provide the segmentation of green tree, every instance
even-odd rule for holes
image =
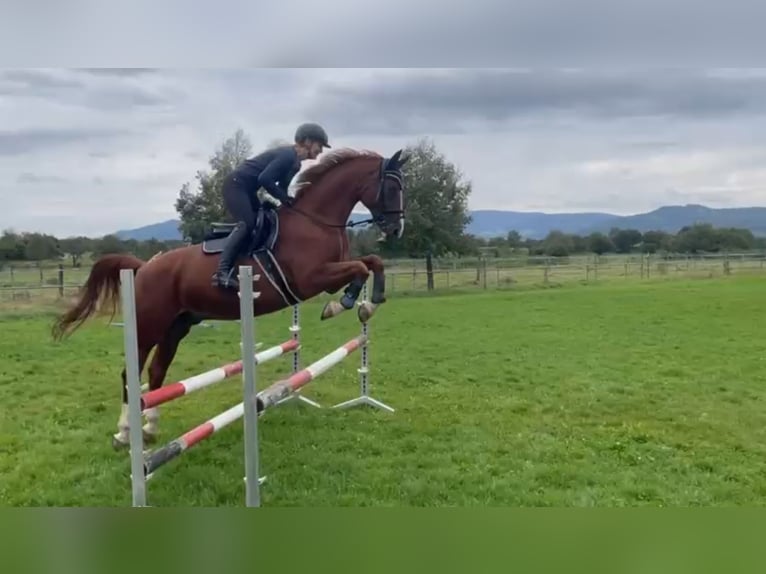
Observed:
[[[616,253],[630,253],[634,247],[641,243],[642,239],[642,235],[640,231],[633,229],[621,229],[613,228],[610,232],[609,236],[615,247]]]
[[[472,189],[471,183],[462,180],[463,176],[457,166],[449,162],[443,154],[438,151],[432,142],[422,139],[415,145],[407,147],[406,152],[410,154],[410,159],[404,169],[406,192],[406,224],[403,239],[385,244],[385,252],[390,255],[406,255],[414,257],[423,256],[430,248],[435,257],[450,252],[459,254],[465,250],[468,243],[463,237],[465,226],[471,221],[468,212],[467,201]]]
[[[11,230],[5,230],[0,238],[0,259],[8,261],[15,261],[24,259],[24,244],[18,234]]]
[[[93,242],[93,250],[92,255],[95,257],[99,257],[106,254],[125,253],[129,253],[130,250],[126,242],[122,240],[117,236],[113,234],[109,234],[98,239]]]
[[[681,229],[676,236],[673,245],[675,250],[681,253],[714,252],[718,250],[717,234],[712,224],[702,223],[690,226],[686,226]]]
[[[753,233],[748,229],[728,228],[718,229],[719,249],[728,250],[749,250],[755,247],[756,241]]]
[[[183,236],[195,241],[201,240],[213,222],[225,221],[227,217],[222,201],[221,190],[224,178],[232,172],[237,165],[250,156],[252,147],[249,139],[240,128],[233,136],[225,140],[221,146],[209,160],[210,171],[198,171],[195,177],[198,182],[196,191],[191,190],[189,183],[183,185],[176,200],[175,207],[181,221],[179,228]]]
[[[28,233],[23,237],[24,247],[24,259],[34,261],[44,261],[42,260],[57,258],[61,256],[57,238],[50,235],[38,233]]]
[[[79,267],[81,257],[91,249],[92,241],[90,238],[82,236],[61,239],[59,242],[60,247],[63,253],[71,257],[72,267]]]
[[[587,248],[590,252],[601,255],[615,250],[615,246],[610,238],[604,234],[599,232],[593,232],[587,238]]]
[[[575,246],[574,238],[570,235],[564,233],[560,231],[555,230],[550,232],[542,242],[542,252],[547,255],[557,257],[561,257],[566,256],[574,252]]]
[[[668,251],[672,249],[673,236],[667,232],[661,231],[648,231],[643,234],[642,249],[643,253],[655,253],[659,251]]]

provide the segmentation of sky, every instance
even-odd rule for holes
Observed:
[[[618,214],[640,213],[671,204],[699,203],[713,207],[766,206],[766,69],[685,67],[670,69],[595,66],[591,68],[231,68],[227,69],[161,68],[5,68],[0,74],[0,229],[95,236],[175,218],[174,202],[183,183],[194,183],[195,171],[206,168],[209,155],[240,127],[258,151],[275,139],[291,139],[297,125],[305,120],[324,124],[334,147],[368,148],[386,155],[428,137],[472,186],[469,208],[556,212],[603,211]]]

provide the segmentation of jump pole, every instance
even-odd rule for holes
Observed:
[[[254,301],[260,294],[253,291],[253,272],[251,266],[239,266],[240,293],[240,307],[242,356],[244,428],[246,507],[260,507],[260,485],[266,477],[260,478],[259,473],[258,430],[256,406],[255,402],[256,392],[256,364],[252,359],[255,350]]]
[[[297,346],[293,356],[293,374],[298,373],[300,369],[300,334],[301,328],[299,318],[299,306],[295,304],[292,308],[292,324],[289,329],[291,333],[292,340]],[[298,400],[316,408],[321,408],[320,404],[304,396],[298,390],[296,392],[281,400],[279,404],[283,404],[292,400]]]
[[[126,367],[126,377],[128,400],[128,413],[131,467],[132,501],[133,507],[146,507],[146,480],[143,463],[143,434],[140,402],[141,398],[141,388],[138,369],[137,323],[136,318],[134,287],[134,271],[129,269],[121,269],[120,274],[122,306],[124,324],[124,348]]]
[[[358,335],[297,373],[276,382],[256,394],[250,396],[243,401],[194,428],[152,452],[145,458],[143,472],[148,477],[155,471],[205,439],[242,417],[246,412],[245,406],[253,407],[257,416],[261,416],[265,411],[276,406],[289,396],[340,362],[353,352],[361,348],[366,342],[366,336]],[[257,449],[257,441],[253,441],[245,448],[251,453]],[[245,435],[245,440],[253,440],[253,434],[249,433]]]
[[[369,392],[369,360],[368,351],[369,331],[368,322],[363,322],[361,330],[361,335],[364,339],[364,343],[361,349],[360,367],[358,371],[360,379],[360,396],[335,405],[331,408],[336,408],[343,409],[366,405],[393,413],[396,412],[394,408],[372,397]],[[362,291],[362,296],[360,304],[366,302],[367,294],[367,283],[364,283]]]

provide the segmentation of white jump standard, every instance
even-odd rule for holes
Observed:
[[[369,391],[369,373],[368,340],[369,331],[368,322],[362,323],[362,336],[365,337],[365,342],[362,347],[361,352],[361,365],[358,371],[360,378],[360,396],[333,406],[333,408],[340,408],[342,409],[365,405],[381,409],[392,413],[396,410],[388,405],[370,396]],[[367,302],[367,284],[365,283],[362,290],[361,299],[357,304],[361,306]]]
[[[292,324],[289,329],[292,335],[292,340],[297,344],[299,344],[301,327],[299,321],[299,305],[294,305],[292,309]],[[304,396],[299,392],[295,392],[281,401],[281,403],[287,402],[291,400],[298,400],[306,404],[317,408],[321,408],[320,404]],[[297,373],[300,369],[300,347],[293,354],[293,374]]]

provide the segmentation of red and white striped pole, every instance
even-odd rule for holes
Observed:
[[[302,370],[287,378],[273,384],[257,395],[257,407],[260,412],[280,402],[338,363],[365,344],[367,340],[367,335],[359,335]]]
[[[276,382],[256,395],[256,409],[259,414],[268,408],[276,404],[337,364],[350,354],[360,348],[367,340],[366,336],[360,335],[341,346],[331,353],[318,360],[302,370],[283,380]],[[244,412],[244,402],[243,402],[214,417],[153,452],[146,457],[144,467],[145,475],[149,475],[160,467],[203,440],[209,437],[243,416]]]
[[[141,398],[141,409],[143,410],[160,405],[222,381],[243,372],[243,360],[236,361],[174,383],[164,386],[159,389],[145,393]],[[255,354],[254,359],[256,365],[262,364],[289,352],[297,351],[300,345],[298,341],[292,339]]]

